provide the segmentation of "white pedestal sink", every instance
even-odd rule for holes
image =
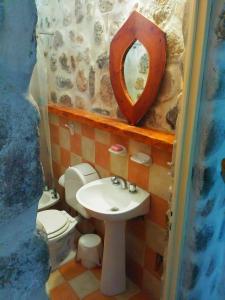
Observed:
[[[105,222],[105,234],[103,260],[101,283],[101,290],[104,295],[112,296],[124,292],[126,288],[125,257],[125,230],[126,220],[146,214],[149,209],[149,193],[138,187],[136,193],[130,193],[127,189],[123,189],[118,185],[113,185],[110,178],[104,178],[89,183],[79,189],[76,195],[78,202],[87,210],[89,215]]]

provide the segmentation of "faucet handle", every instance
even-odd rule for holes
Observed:
[[[56,189],[54,187],[52,194],[53,194],[53,198],[56,199],[58,198],[58,194]]]
[[[111,179],[112,183],[115,184],[119,184],[119,180],[117,176],[112,176]]]
[[[137,188],[135,183],[129,183],[129,192],[132,193],[136,193],[137,192]]]

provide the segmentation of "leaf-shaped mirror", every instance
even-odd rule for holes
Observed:
[[[136,103],[143,92],[146,85],[149,71],[149,58],[148,53],[145,47],[138,41],[136,41],[128,51],[124,61],[124,78],[126,86],[127,91],[132,102],[132,103]]]
[[[122,112],[131,124],[137,124],[153,103],[157,95],[164,72],[166,61],[166,45],[165,34],[157,26],[137,12],[135,10],[114,37],[111,43],[110,50],[110,77],[114,93],[119,106]],[[139,48],[140,60],[138,64],[134,62],[134,55],[137,47]],[[146,70],[145,76],[142,74],[144,67]],[[140,76],[136,78],[136,73],[140,73]],[[132,92],[135,88],[138,92]],[[135,68],[135,72],[131,71]]]

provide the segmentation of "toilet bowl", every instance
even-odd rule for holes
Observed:
[[[67,261],[75,257],[76,252],[75,245],[75,241],[81,234],[76,230],[76,226],[81,219],[81,216],[85,218],[89,218],[89,216],[84,208],[77,202],[76,193],[80,187],[91,181],[98,179],[99,177],[95,169],[90,165],[86,163],[82,163],[68,168],[65,172],[65,174],[60,177],[59,182],[65,189],[65,199],[68,205],[77,211],[79,215],[75,218],[71,216],[65,211],[61,211],[54,209],[42,210],[37,213],[37,221],[43,228],[47,237],[50,259],[51,269],[54,270]],[[50,208],[49,201],[46,201],[46,206]],[[44,209],[43,200],[42,201],[41,209]]]

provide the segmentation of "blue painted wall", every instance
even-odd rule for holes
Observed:
[[[221,173],[221,162],[225,155],[225,1],[219,0],[211,1],[212,9],[210,16],[210,29],[208,39],[203,83],[200,99],[200,113],[198,123],[198,134],[195,143],[195,153],[192,171],[192,177],[191,186],[188,197],[189,205],[189,211],[186,212],[188,216],[186,226],[186,234],[181,272],[181,276],[177,300],[225,300],[225,180]]]
[[[39,161],[38,127],[39,117],[35,107],[25,98],[36,57],[35,27],[36,23],[36,9],[34,0],[0,0],[0,119],[0,238],[0,299],[21,300],[42,300],[47,299],[44,287],[49,272],[48,259],[48,252],[46,243],[36,232],[36,214],[38,202],[43,189],[42,172]]]

